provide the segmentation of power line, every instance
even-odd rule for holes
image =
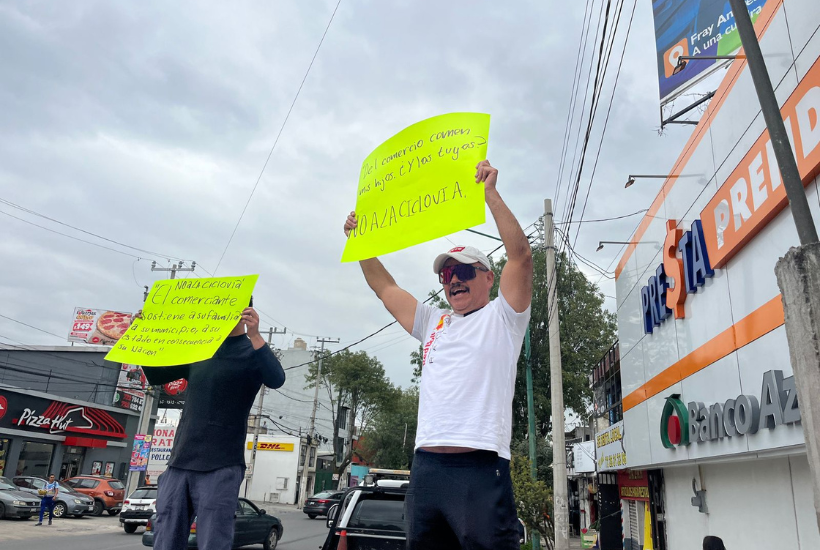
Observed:
[[[135,247],[83,229],[69,224],[27,208],[2,198],[0,198],[0,203],[2,203],[19,210],[80,232],[119,246],[150,255],[157,256],[167,260],[185,260],[176,256],[172,256]],[[32,223],[4,212],[1,212],[22,221],[32,224],[47,230],[54,231],[47,228]],[[67,237],[76,239],[89,244],[94,244],[63,233],[54,232]]]
[[[581,212],[580,221],[583,221],[583,219],[591,190],[593,185],[601,150],[602,145],[606,132],[614,100],[626,50],[634,17],[635,9],[637,5],[637,0],[635,0],[626,33],[624,44],[614,82],[613,89],[603,126],[602,132],[598,146],[592,172],[590,176],[590,181]],[[581,227],[579,222],[574,243],[576,245],[579,236]],[[619,11],[614,33],[617,31],[617,25],[620,18],[620,11]],[[623,7],[623,1],[620,6]]]
[[[273,144],[260,173],[236,224],[216,266],[214,273],[217,272],[244,216],[264,173],[266,168],[292,112],[297,100],[304,85],[330,27],[333,21],[342,0],[338,0],[333,12],[302,80]]]
[[[574,224],[595,223],[606,222],[610,221],[623,219],[646,213],[649,209],[641,209],[641,210],[628,214],[624,215],[606,218],[587,220],[582,220],[566,222],[555,222],[554,225],[569,225]]]

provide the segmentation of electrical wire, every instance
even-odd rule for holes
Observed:
[[[237,230],[258,187],[262,177],[287,123],[313,65],[318,55],[320,49],[334,19],[342,0],[338,0],[336,5],[308,67],[296,93],[264,164],[261,171],[236,224],[215,268],[214,273],[217,273],[223,259],[232,242]]]
[[[176,256],[168,255],[143,249],[126,244],[95,233],[69,224],[14,203],[0,197],[0,203],[41,218],[85,234],[105,241],[126,248],[149,255],[157,256],[170,261],[175,260],[185,260]],[[72,238],[77,238],[63,233],[57,233]],[[4,212],[2,212],[7,215],[11,215]],[[20,218],[15,218],[24,221]],[[45,227],[37,226],[46,229]]]

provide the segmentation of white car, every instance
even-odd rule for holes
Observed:
[[[120,521],[126,533],[134,533],[140,525],[145,526],[156,510],[157,486],[141,486],[136,489],[123,503],[122,509],[119,516]]]

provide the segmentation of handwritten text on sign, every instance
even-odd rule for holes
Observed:
[[[358,226],[349,236],[342,258],[343,262],[362,260],[399,250],[480,224],[485,222],[484,184],[475,184],[475,166],[486,157],[490,115],[477,113],[453,113],[430,118],[408,127],[376,148],[364,162],[361,169],[356,206]]]
[[[241,318],[241,312],[248,306],[258,275],[237,277],[164,280],[155,283],[148,296],[143,309],[143,319],[136,319],[105,358],[110,361],[149,366],[167,366],[187,364],[210,359]]]

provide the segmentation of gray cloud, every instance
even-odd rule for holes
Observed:
[[[0,57],[0,100],[0,197],[133,246],[196,260],[206,269],[213,270],[254,184],[336,2],[318,1],[251,3],[9,3],[0,8],[0,48],[11,54]],[[524,227],[535,220],[555,188],[583,11],[583,3],[508,2],[388,2],[344,0],[219,273],[261,273],[255,301],[266,314],[262,323],[282,323],[312,343],[311,335],[337,336],[350,343],[393,320],[366,286],[356,265],[338,263],[344,243],[340,224],[355,202],[356,180],[361,162],[374,147],[412,122],[446,112],[471,110],[492,113],[489,158],[501,169],[501,191]],[[150,271],[150,255],[124,256],[55,235],[0,215],[3,314],[63,335],[74,306],[138,309],[143,288],[162,276]],[[690,130],[675,127],[659,138],[651,11],[639,5],[586,216],[599,218],[625,214],[650,205],[656,185],[623,191],[623,180],[630,171],[668,172]],[[385,263],[403,286],[420,298],[439,285],[429,266],[433,256],[452,242],[465,242],[490,251],[497,243],[479,236],[462,233],[384,257]],[[409,353],[418,345],[393,327],[360,347],[378,355],[393,381],[406,386],[410,379]],[[615,257],[616,247],[594,254],[598,239],[627,240],[639,218],[583,226],[577,250],[604,265]],[[56,339],[0,319],[0,334],[28,343],[60,344]],[[0,209],[62,231],[74,233],[0,205]],[[615,66],[611,67],[603,100],[607,103]],[[601,290],[614,296],[614,284],[604,279]],[[295,335],[290,333],[276,341],[287,346]],[[491,219],[480,231],[497,233]]]

